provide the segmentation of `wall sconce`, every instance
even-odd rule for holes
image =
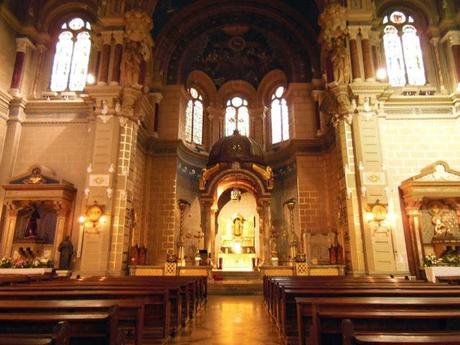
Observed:
[[[85,215],[81,215],[78,219],[80,226],[79,238],[79,242],[77,254],[77,258],[81,257],[82,250],[84,237],[84,233],[87,232],[87,225],[92,224],[92,228],[91,233],[99,233],[98,225],[105,225],[107,222],[107,217],[103,215],[104,210],[103,207],[95,202],[95,203],[87,208]]]
[[[364,217],[366,222],[368,222],[368,223],[373,221],[378,223],[379,225],[385,221],[389,221],[389,214],[386,206],[379,203],[378,199],[375,205],[370,205],[369,209],[365,212]]]

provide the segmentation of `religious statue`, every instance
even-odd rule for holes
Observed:
[[[45,180],[42,175],[41,173],[41,169],[37,167],[32,170],[32,173],[30,177],[23,181],[23,183],[28,184],[41,184],[45,182]]]
[[[331,60],[333,69],[334,81],[339,84],[346,84],[350,82],[351,78],[349,59],[349,55],[348,50],[345,44],[345,40],[342,38],[336,40],[334,44],[334,48],[332,49],[332,53]]]
[[[26,228],[25,233],[25,238],[36,238],[38,233],[38,223],[40,218],[40,214],[36,205],[37,204],[32,204],[30,211],[29,218]]]
[[[138,265],[139,263],[139,247],[137,244],[133,246],[131,246],[130,250],[129,254],[130,252],[130,265]]]
[[[125,86],[132,86],[138,84],[140,72],[140,66],[142,61],[148,61],[150,58],[153,45],[153,41],[151,35],[151,31],[153,27],[152,19],[144,12],[136,10],[133,10],[126,13],[125,18],[125,43],[121,66],[122,80]]]
[[[349,62],[349,56],[348,49],[346,45],[347,27],[347,21],[346,8],[338,3],[330,3],[324,10],[319,19],[319,23],[321,27],[320,40],[323,52],[322,54],[324,61],[322,62],[324,70],[328,64],[329,57],[332,66],[334,81],[338,84],[345,84],[350,82],[351,76]]]
[[[70,239],[70,235],[67,235],[63,241],[59,244],[58,251],[60,252],[59,265],[59,269],[62,270],[68,270],[70,269],[72,256],[74,252],[74,248]]]
[[[233,221],[232,229],[233,235],[233,236],[238,237],[239,237],[242,235],[243,231],[244,218],[240,217],[242,216],[237,216]]]
[[[451,229],[445,225],[441,218],[437,216],[433,217],[432,221],[434,225],[434,238],[438,239],[441,238],[445,238],[453,235]]]

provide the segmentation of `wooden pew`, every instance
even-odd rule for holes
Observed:
[[[148,290],[124,289],[75,290],[67,289],[35,290],[21,291],[11,288],[0,288],[0,299],[4,300],[9,299],[18,301],[23,300],[37,301],[42,300],[63,300],[78,304],[78,300],[86,300],[101,301],[108,300],[112,303],[116,303],[122,307],[121,314],[128,318],[130,314],[126,308],[125,303],[136,301],[144,304],[143,311],[143,338],[158,339],[166,339],[169,335],[170,310],[169,303],[169,294],[167,290],[160,289],[158,290],[152,289]],[[132,320],[133,324],[136,321]]]
[[[343,319],[341,325],[342,341],[342,345],[413,345],[417,344],[434,345],[460,345],[460,332],[453,332],[449,331],[445,333],[434,332],[428,333],[424,332],[412,333],[400,333],[368,332],[364,333],[355,332],[353,324],[350,319]]]
[[[307,341],[309,345],[330,344],[340,344],[340,335],[338,330],[343,319],[352,319],[356,331],[376,332],[380,331],[403,332],[407,330],[425,332],[444,331],[444,330],[460,332],[460,297],[426,297],[422,298],[414,297],[369,297],[337,298],[331,297],[329,298],[297,298],[297,318],[299,334],[298,344],[306,345]]]
[[[351,279],[345,278],[334,279],[331,277],[316,277],[309,279],[311,277],[292,277],[288,278],[270,278],[270,283],[277,288],[272,290],[274,295],[271,301],[266,301],[267,308],[280,330],[280,332],[287,343],[297,342],[297,335],[296,312],[295,297],[360,296],[397,296],[401,294],[404,296],[432,296],[434,291],[444,296],[460,296],[460,290],[451,286],[428,283],[424,281],[413,281],[390,278],[371,277],[357,278],[351,277]]]
[[[171,311],[172,322],[171,323],[171,334],[175,334],[180,327],[185,324],[187,320],[192,319],[200,307],[205,304],[206,296],[206,286],[207,282],[206,277],[157,277],[161,279],[149,277],[100,277],[94,278],[48,283],[44,285],[40,285],[41,289],[45,286],[50,289],[97,289],[101,288],[106,289],[128,288],[145,289],[150,290],[151,286],[168,288],[170,293]]]
[[[19,345],[17,344],[26,345],[69,345],[70,337],[70,327],[68,323],[64,321],[60,321],[56,326],[51,334],[46,333],[44,334],[33,334],[29,331],[25,334],[10,334],[0,335],[0,345]]]
[[[62,321],[68,322],[70,329],[70,345],[91,345],[95,344],[108,345],[121,345],[118,333],[118,308],[114,306],[107,312],[64,313],[48,311],[44,312],[36,308],[35,311],[22,312],[4,312],[0,311],[0,337],[2,333],[8,336],[15,333],[23,334],[32,333],[51,333],[58,323]]]

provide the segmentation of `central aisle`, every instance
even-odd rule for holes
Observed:
[[[207,305],[188,326],[168,344],[183,345],[249,345],[279,345],[281,344],[276,327],[270,318],[264,306],[262,296],[222,296],[210,295],[208,299]]]

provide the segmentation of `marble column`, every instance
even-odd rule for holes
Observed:
[[[357,27],[350,27],[349,29],[350,41],[350,53],[352,69],[352,77],[354,81],[358,81],[362,80],[362,78],[360,66],[360,58],[358,50],[358,44],[357,37],[358,39],[359,28]]]
[[[112,34],[109,32],[103,32],[102,35],[102,43],[101,58],[99,66],[98,77],[98,85],[104,85],[108,83],[109,73],[109,69],[111,54],[111,46]]]
[[[370,35],[371,27],[361,27],[361,35],[362,39],[361,40],[363,60],[364,69],[364,73],[366,81],[375,81],[375,71],[370,40]]]
[[[26,54],[28,48],[36,48],[29,39],[25,37],[21,37],[16,39],[16,55],[13,73],[10,86],[10,93],[15,96],[17,96],[20,94],[20,90],[24,73],[24,69]]]
[[[450,31],[444,36],[443,41],[446,40],[451,51],[453,64],[452,67],[452,72],[455,76],[455,82],[456,82],[454,86],[458,89],[460,82],[460,31]]]
[[[430,43],[432,47],[434,54],[435,58],[434,65],[435,63],[435,68],[437,72],[438,85],[440,89],[444,89],[445,85],[442,70],[440,55],[439,50],[439,46],[440,38],[438,37],[434,37],[430,39]]]
[[[217,207],[212,206],[210,209],[209,220],[209,233],[207,245],[208,253],[212,254],[211,255],[211,258],[214,264],[217,265],[218,256],[218,252],[215,245],[216,239],[216,229],[217,221],[216,217],[217,211]]]
[[[418,277],[420,273],[419,271],[420,267],[423,267],[423,251],[420,233],[420,212],[419,207],[406,207],[406,211],[409,217],[409,228],[412,245],[412,255],[414,259],[415,268],[415,272]]]
[[[112,72],[111,79],[111,84],[119,84],[120,82],[120,77],[121,71],[120,69],[122,60],[123,48],[123,32],[115,32],[113,35],[115,43],[113,58]]]

